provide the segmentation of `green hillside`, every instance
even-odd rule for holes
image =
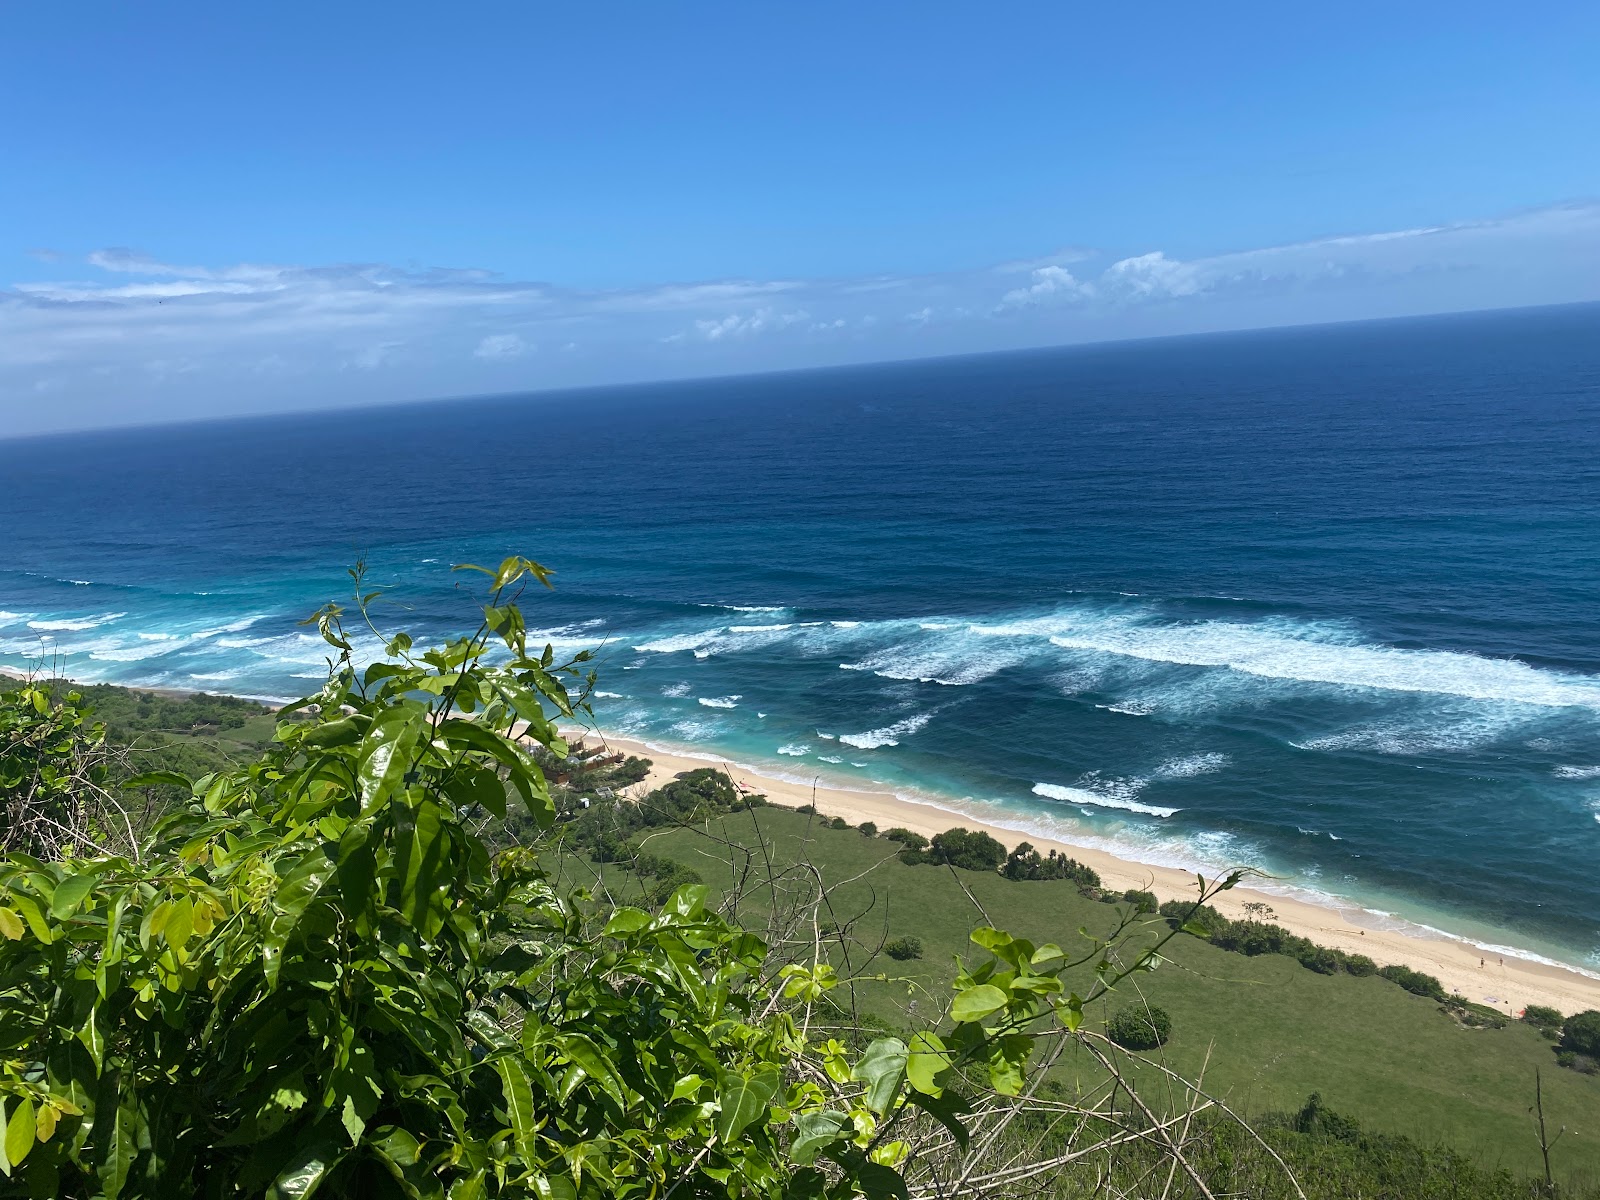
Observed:
[[[1357,1115],[1366,1127],[1460,1148],[1481,1163],[1529,1173],[1542,1168],[1531,1120],[1535,1070],[1542,1072],[1546,1113],[1553,1127],[1568,1127],[1554,1154],[1561,1175],[1600,1177],[1600,1079],[1557,1067],[1550,1042],[1520,1022],[1500,1028],[1467,1028],[1427,998],[1409,994],[1383,978],[1316,974],[1281,954],[1247,958],[1184,935],[1169,944],[1170,961],[1151,974],[1137,976],[1137,996],[1170,1012],[1175,1033],[1163,1051],[1170,1065],[1190,1078],[1203,1071],[1208,1088],[1247,1118],[1297,1109],[1316,1091],[1334,1110]],[[649,834],[641,848],[690,867],[715,888],[726,892],[749,863],[813,864],[821,876],[834,922],[849,924],[853,951],[834,938],[830,954],[841,970],[887,975],[892,982],[863,982],[856,991],[862,1011],[898,1028],[948,995],[956,956],[974,957],[970,928],[986,923],[1035,941],[1087,946],[1078,930],[1107,935],[1127,908],[1084,898],[1068,880],[1012,882],[994,873],[901,864],[896,843],[830,827],[826,821],[776,806],[724,816],[703,830],[676,829]],[[923,957],[907,962],[863,955],[890,938],[920,938]],[[740,918],[758,929],[773,906],[767,891],[746,886]],[[1056,1068],[1069,1087],[1095,1075],[1094,1065],[1080,1060]],[[620,870],[569,858],[565,869],[574,880]],[[1166,921],[1145,917],[1146,940],[1166,931]]]

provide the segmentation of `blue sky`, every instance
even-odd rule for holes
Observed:
[[[1600,298],[1600,7],[1592,4],[1086,5],[643,3],[345,4],[12,5],[0,15],[0,433],[789,367],[1171,333]]]

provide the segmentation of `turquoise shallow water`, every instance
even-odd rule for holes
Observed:
[[[531,609],[557,647],[601,646],[600,717],[613,728],[781,771],[975,805],[992,818],[1172,864],[1265,866],[1292,882],[1426,923],[1580,964],[1600,965],[1600,306],[1090,347],[842,370],[0,442],[0,664],[52,656],[78,677],[287,697],[315,687],[323,655],[296,621],[346,588],[342,570],[360,553],[401,602],[382,615],[428,636],[459,628],[472,609],[447,564],[525,551],[557,569],[560,588]]]

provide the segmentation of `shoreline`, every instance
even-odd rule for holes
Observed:
[[[1528,957],[1514,947],[1490,948],[1446,932],[1410,923],[1410,931],[1376,927],[1382,916],[1353,903],[1320,902],[1241,884],[1210,901],[1229,920],[1244,917],[1245,903],[1265,903],[1274,911],[1269,920],[1317,944],[1371,957],[1380,967],[1398,963],[1437,977],[1447,991],[1514,1016],[1531,1003],[1559,1009],[1564,1015],[1600,1007],[1600,979],[1572,967]],[[1159,901],[1193,899],[1196,875],[1180,868],[1138,862],[1099,848],[991,823],[958,808],[914,801],[886,791],[852,789],[814,780],[810,785],[783,779],[710,751],[671,747],[598,729],[575,731],[653,762],[644,784],[656,788],[682,772],[714,764],[728,773],[738,785],[792,807],[813,803],[821,815],[843,817],[855,825],[870,819],[883,828],[899,826],[927,836],[958,826],[991,834],[1009,849],[1026,840],[1041,850],[1061,851],[1095,869],[1110,890],[1142,889],[1155,893]],[[200,694],[194,689],[136,688],[168,695]],[[24,673],[0,665],[0,675],[25,680]],[[251,697],[241,697],[274,709],[281,705]]]
[[[1275,913],[1268,920],[1323,946],[1368,956],[1380,966],[1401,964],[1437,977],[1446,990],[1514,1017],[1530,1004],[1552,1006],[1567,1015],[1586,1009],[1600,1009],[1600,979],[1565,966],[1484,947],[1450,934],[1413,925],[1414,932],[1376,927],[1380,916],[1355,904],[1321,903],[1249,886],[1248,880],[1210,901],[1227,918],[1240,919],[1245,903],[1266,903]],[[1196,876],[1179,868],[1141,863],[1100,849],[990,823],[965,812],[907,799],[888,792],[851,789],[821,782],[803,784],[777,778],[713,752],[663,747],[658,743],[593,729],[582,731],[608,747],[651,759],[652,769],[642,786],[657,787],[684,771],[715,765],[728,773],[737,785],[793,808],[813,803],[821,816],[842,817],[856,825],[869,819],[881,828],[902,827],[927,836],[958,826],[991,834],[1009,849],[1025,840],[1041,850],[1063,852],[1096,870],[1109,890],[1139,889],[1154,892],[1160,901],[1195,898]]]

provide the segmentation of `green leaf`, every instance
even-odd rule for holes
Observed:
[[[604,936],[618,937],[637,932],[647,927],[652,919],[649,913],[637,908],[623,907],[616,910],[608,921],[603,931]]]
[[[789,1155],[792,1161],[803,1166],[811,1166],[820,1151],[837,1140],[842,1132],[847,1129],[853,1130],[853,1124],[846,1114],[833,1111],[817,1111],[797,1115],[793,1121],[795,1135],[789,1147]]]
[[[135,1129],[137,1115],[131,1104],[125,1099],[115,1107],[113,1121],[107,1135],[105,1150],[98,1171],[98,1175],[104,1200],[117,1200],[125,1184],[136,1153]]]
[[[881,1164],[869,1162],[862,1165],[857,1175],[855,1182],[865,1196],[872,1200],[882,1197],[892,1197],[898,1200],[909,1200],[909,1193],[903,1177],[897,1170]]]
[[[399,787],[410,768],[412,755],[425,727],[425,712],[420,709],[390,709],[373,726],[363,741],[359,779],[362,814],[371,813]]]
[[[537,1131],[537,1117],[535,1112],[531,1085],[524,1064],[518,1058],[507,1056],[495,1060],[495,1066],[500,1076],[507,1114],[518,1152],[527,1167],[532,1168],[538,1162]]]
[[[97,1076],[102,1069],[104,1050],[104,1038],[98,1024],[99,1010],[97,1006],[91,1010],[82,1027],[76,1032],[75,1036],[88,1052],[93,1062]]]
[[[951,1008],[951,1018],[958,1022],[970,1022],[979,1021],[1005,1006],[1009,1000],[1006,993],[992,984],[983,984],[963,990],[956,996]]]
[[[979,946],[992,952],[1011,944],[1014,939],[1011,934],[988,927],[980,927],[970,933],[970,940]]]
[[[54,941],[54,932],[45,920],[42,910],[32,896],[18,892],[13,894],[12,901],[20,912],[34,935],[41,943],[50,944]]]
[[[280,1173],[266,1192],[266,1200],[308,1200],[327,1177],[334,1163],[330,1163],[329,1147],[320,1143],[299,1152],[289,1166]]]
[[[469,765],[456,773],[448,790],[452,799],[463,808],[480,806],[502,820],[507,816],[506,792],[504,783],[496,771],[484,767]]]
[[[451,838],[444,832],[442,807],[430,798],[424,798],[413,811],[409,836],[402,839],[397,866],[402,878],[401,909],[412,925],[426,938],[432,939],[443,925],[453,898],[444,884],[449,873],[447,869],[447,852],[451,847]]]
[[[867,1083],[866,1102],[873,1111],[881,1115],[888,1113],[899,1093],[907,1069],[908,1049],[905,1043],[897,1038],[887,1037],[874,1040],[851,1071],[851,1079]]]
[[[34,1145],[36,1130],[36,1111],[32,1098],[24,1097],[12,1112],[5,1126],[4,1149],[6,1163],[12,1168],[21,1164],[28,1155]]]
[[[616,1071],[606,1059],[598,1046],[586,1036],[576,1033],[556,1034],[549,1041],[568,1059],[579,1066],[621,1107],[626,1107],[626,1102],[622,1089],[622,1082]]]
[[[936,1076],[951,1065],[951,1057],[942,1040],[933,1032],[919,1032],[911,1038],[906,1065],[907,1077],[913,1088],[925,1094],[937,1096],[943,1091],[935,1082]]]
[[[969,1148],[969,1134],[960,1118],[970,1112],[970,1107],[963,1098],[946,1089],[942,1095],[934,1096],[914,1092],[908,1093],[908,1102],[922,1108],[933,1116],[954,1136],[963,1152]]]
[[[262,943],[264,971],[269,987],[275,988],[281,964],[282,951],[294,933],[306,909],[335,871],[338,864],[319,846],[308,853],[283,881],[274,897],[275,912]]]
[[[716,1118],[715,1128],[719,1138],[725,1145],[732,1143],[747,1127],[762,1117],[779,1088],[780,1076],[777,1066],[768,1066],[749,1074],[730,1071],[722,1073],[718,1091],[719,1111]]]
[[[440,723],[439,734],[446,740],[489,754],[508,768],[510,780],[540,828],[547,828],[554,822],[555,810],[547,789],[542,770],[519,746],[473,721],[453,718]]]
[[[710,890],[708,885],[700,884],[685,884],[676,889],[662,909],[662,914],[692,920],[698,917],[702,912]]]
[[[359,720],[352,715],[306,728],[298,740],[303,745],[326,749],[355,744],[360,741],[364,732],[370,726],[370,720],[365,718]]]

